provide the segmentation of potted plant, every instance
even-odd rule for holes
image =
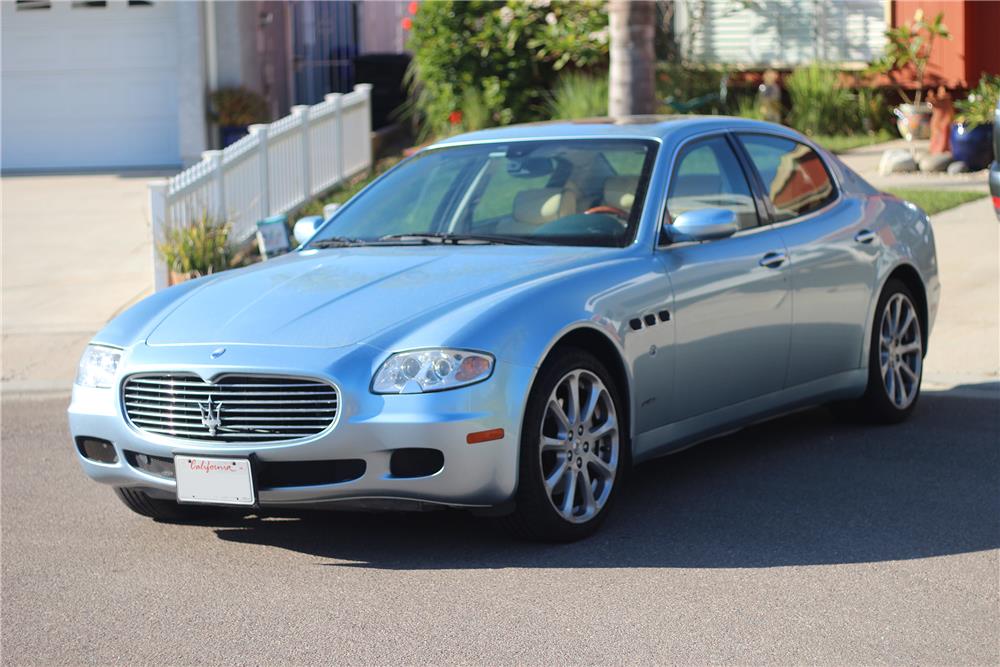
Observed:
[[[992,137],[994,110],[1000,95],[1000,75],[992,75],[984,73],[981,77],[976,88],[972,89],[965,100],[960,101],[955,104],[958,113],[957,122],[952,125],[950,136],[954,160],[964,162],[972,172],[984,168],[993,160]]]
[[[206,213],[203,213],[189,225],[179,224],[168,227],[164,233],[164,240],[157,245],[157,249],[167,265],[169,272],[169,284],[174,285],[189,279],[211,274],[231,267],[233,258],[229,242],[230,224],[217,221]]]
[[[244,88],[225,88],[212,93],[211,98],[212,113],[213,119],[220,127],[221,142],[223,147],[228,146],[247,134],[247,127],[252,124],[266,122],[269,118],[267,103],[262,96]]]
[[[937,38],[950,39],[951,35],[943,20],[943,12],[939,12],[931,21],[926,20],[922,9],[918,9],[910,23],[900,25],[885,32],[887,42],[885,54],[871,65],[869,72],[886,76],[904,101],[893,110],[897,118],[897,126],[902,136],[908,140],[929,138],[932,108],[923,98],[927,66],[929,62],[934,42]],[[911,96],[903,84],[908,76],[916,86]]]

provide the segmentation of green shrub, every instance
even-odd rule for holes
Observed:
[[[785,79],[785,87],[789,95],[791,106],[788,123],[800,131],[807,134],[828,134],[851,133],[861,129],[857,103],[849,91],[840,85],[838,70],[818,64],[797,69]]]
[[[556,119],[579,119],[608,115],[609,84],[607,75],[588,75],[577,71],[561,76],[547,103],[549,117]]]
[[[608,26],[604,3],[596,0],[578,2],[516,1],[497,3],[483,1],[461,2],[448,0],[421,3],[413,20],[408,46],[414,55],[408,76],[411,92],[410,109],[421,126],[421,136],[446,135],[469,127],[471,112],[462,106],[471,99],[481,100],[487,122],[476,122],[485,125],[504,125],[538,118],[544,113],[546,96],[562,70],[606,68],[608,57]]]
[[[893,118],[882,91],[872,88],[860,88],[854,93],[856,105],[857,122],[851,129],[862,130],[868,133],[882,133],[890,127],[894,127]]]
[[[229,243],[230,224],[213,220],[207,213],[203,213],[190,225],[174,225],[167,228],[164,233],[164,240],[156,246],[158,251],[165,261],[170,271],[174,273],[197,277],[225,270],[232,266],[232,253]]]
[[[956,102],[955,107],[959,113],[958,120],[971,126],[985,125],[993,122],[994,114],[998,98],[1000,98],[1000,75],[991,75],[983,72],[976,88],[970,90],[966,100]]]
[[[735,115],[745,118],[757,120],[763,120],[765,116],[760,104],[757,99],[756,95],[747,94],[736,97],[736,108]]]

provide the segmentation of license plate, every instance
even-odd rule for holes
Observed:
[[[217,458],[184,456],[179,455],[174,457],[177,498],[179,502],[234,505],[253,505],[255,501],[250,462],[246,459]]]

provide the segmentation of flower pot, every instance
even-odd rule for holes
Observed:
[[[897,119],[897,127],[902,137],[908,141],[915,139],[930,139],[930,124],[932,112],[932,106],[928,103],[923,103],[918,106],[910,104],[901,104],[892,110]]]
[[[971,172],[986,168],[993,159],[992,135],[993,127],[992,123],[973,126],[961,123],[953,123],[950,132],[953,160],[965,162]]]
[[[248,134],[247,126],[233,126],[225,125],[220,127],[220,137],[223,148],[229,146]]]
[[[168,286],[174,286],[197,277],[196,275],[190,272],[176,272],[170,269],[168,276]]]

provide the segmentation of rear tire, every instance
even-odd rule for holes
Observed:
[[[538,541],[567,542],[578,540],[593,534],[606,517],[620,492],[630,460],[627,420],[619,390],[609,372],[595,356],[583,350],[572,348],[555,353],[541,368],[529,396],[522,428],[519,462],[519,479],[514,512],[500,519],[507,529],[520,538]]]
[[[921,317],[916,307],[917,302],[909,288],[900,281],[893,279],[886,284],[879,299],[873,324],[870,345],[867,389],[856,405],[857,414],[871,423],[892,424],[901,422],[908,418],[918,402],[922,377],[924,348]]]
[[[151,497],[143,491],[138,489],[125,487],[115,487],[114,491],[117,497],[131,510],[140,515],[160,521],[171,522],[186,522],[209,518],[221,514],[223,510],[219,508],[207,506],[201,507],[182,505],[174,501],[160,499]]]

